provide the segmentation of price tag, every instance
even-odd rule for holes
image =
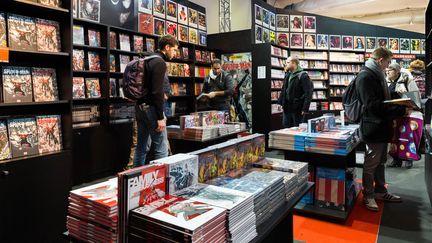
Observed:
[[[0,62],[9,63],[9,48],[1,48],[0,46]]]

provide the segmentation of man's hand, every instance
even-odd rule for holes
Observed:
[[[206,96],[211,99],[215,97],[215,93],[213,92],[211,92],[206,95]]]
[[[165,119],[161,119],[163,120],[158,120],[157,122],[157,126],[156,130],[157,132],[161,132],[165,130],[166,124],[166,123]]]

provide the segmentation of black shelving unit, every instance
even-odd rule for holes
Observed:
[[[72,67],[72,23],[71,0],[63,0],[60,8],[50,7],[32,1],[18,0],[2,0],[0,7],[0,11],[10,14],[16,14],[36,18],[40,18],[59,22],[61,47],[60,52],[50,52],[28,51],[13,49],[9,49],[9,63],[0,63],[0,66],[15,66],[53,68],[56,70],[56,77],[59,100],[50,102],[6,103],[0,103],[0,115],[2,119],[21,117],[33,117],[39,115],[61,115],[62,150],[54,152],[14,158],[0,161],[0,194],[3,195],[0,201],[0,242],[54,242],[65,229],[65,224],[68,199],[68,192],[72,186],[71,179],[72,151],[72,118],[71,113]]]

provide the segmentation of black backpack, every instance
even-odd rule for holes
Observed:
[[[359,123],[362,116],[362,114],[364,110],[364,106],[360,99],[360,97],[356,88],[357,78],[360,73],[359,73],[354,80],[352,80],[348,86],[343,94],[342,101],[343,106],[345,111],[345,115],[348,119],[350,121],[354,123]],[[363,70],[359,72],[362,72],[366,70]]]
[[[155,58],[162,58],[157,55],[153,55],[144,58],[140,58],[136,60],[133,60],[127,64],[123,76],[123,81],[122,86],[123,92],[125,97],[131,100],[136,101],[142,99],[146,94],[144,88],[145,76],[144,78],[145,72],[145,65],[148,60]]]

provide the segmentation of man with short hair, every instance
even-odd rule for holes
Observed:
[[[166,60],[172,59],[175,55],[179,44],[175,37],[169,35],[161,37],[158,43],[158,50],[154,53],[157,57],[147,60],[145,64],[145,79],[144,86],[145,94],[144,98],[137,101],[136,110],[136,116],[138,131],[138,138],[134,160],[134,167],[140,166],[145,164],[147,154],[148,150],[147,145],[150,136],[155,153],[155,159],[159,159],[168,156],[168,147],[166,142],[167,138],[166,127],[166,119],[164,115],[164,81],[166,73]]]
[[[309,110],[310,103],[312,98],[313,88],[313,84],[310,79],[308,75],[299,65],[299,61],[298,57],[290,56],[288,58],[284,68],[286,73],[284,80],[282,89],[278,101],[279,105],[281,105],[283,109],[283,127],[287,128],[297,126],[302,122],[304,116]]]
[[[356,79],[356,88],[364,108],[360,123],[360,131],[362,140],[366,143],[367,148],[365,154],[362,180],[364,189],[363,190],[364,203],[367,208],[372,211],[378,211],[379,209],[375,199],[391,202],[401,202],[401,198],[388,192],[385,186],[385,169],[384,165],[387,159],[387,146],[391,139],[392,119],[403,116],[408,112],[408,108],[398,105],[382,103],[386,100],[392,99],[384,76],[384,72],[391,62],[392,54],[390,50],[381,47],[374,50],[370,59],[366,61],[365,66],[358,75]]]
[[[209,107],[216,110],[228,111],[230,106],[230,101],[234,91],[234,86],[232,76],[228,73],[222,70],[221,63],[221,59],[214,59],[211,64],[211,70],[208,76],[204,80],[202,91],[203,97],[207,97]]]

